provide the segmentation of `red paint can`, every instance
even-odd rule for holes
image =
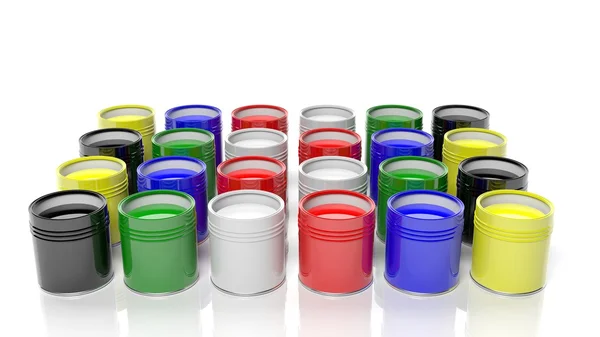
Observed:
[[[218,194],[236,190],[243,190],[252,189],[265,191],[273,193],[277,195],[287,202],[287,178],[286,167],[284,163],[278,160],[269,157],[259,156],[242,156],[223,161],[217,168],[217,188]]]
[[[232,113],[232,131],[248,128],[268,128],[277,130],[287,134],[288,126],[287,117],[288,119],[288,113],[284,108],[271,105],[250,105],[235,109]]]
[[[342,190],[325,190],[308,194],[300,200],[298,216],[299,236],[299,279],[304,286],[316,292],[333,295],[350,294],[364,290],[372,283],[373,277],[372,273],[375,220],[375,203],[368,197],[357,192]]]
[[[304,132],[300,137],[298,154],[300,163],[311,158],[323,156],[340,156],[352,158],[361,161],[361,138],[356,132],[349,130],[337,128],[320,128]]]

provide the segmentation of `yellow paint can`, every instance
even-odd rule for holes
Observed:
[[[495,190],[483,194],[477,198],[474,220],[474,234],[472,250],[472,264],[471,275],[474,281],[485,288],[498,293],[516,295],[535,293],[543,288],[545,284],[550,241],[553,225],[554,206],[551,202],[540,196],[530,192],[514,190]]]
[[[459,164],[465,159],[477,156],[491,156],[504,157],[506,153],[506,146],[507,140],[505,136],[497,132],[485,129],[477,128],[462,128],[448,131],[444,136],[444,141],[442,151],[442,161],[448,168],[448,193],[456,197],[458,168]]]
[[[107,200],[107,204],[110,220],[110,238],[113,245],[120,243],[120,234],[118,228],[118,205],[120,201],[128,195],[128,183],[126,167],[126,163],[118,158],[103,156],[90,156],[75,159],[61,164],[57,169],[57,184],[59,190],[73,190],[77,189],[94,191],[103,195]],[[84,208],[81,213],[85,213]]]
[[[120,105],[107,108],[98,113],[98,127],[102,129],[107,128],[124,128],[136,130],[141,133],[144,149],[144,160],[152,159],[152,144],[151,140],[155,132],[155,128],[154,113],[153,109],[147,106],[139,105]]]

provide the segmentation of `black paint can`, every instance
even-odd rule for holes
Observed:
[[[442,150],[445,132],[460,128],[478,128],[489,129],[489,124],[490,114],[485,110],[477,107],[466,105],[445,105],[433,109],[432,128],[432,134],[434,138],[434,159],[442,162]]]

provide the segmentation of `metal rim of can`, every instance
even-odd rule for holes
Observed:
[[[260,105],[249,105],[240,107],[232,111],[232,131],[243,128],[257,127],[266,128],[264,127],[275,129],[283,132],[287,134],[287,124],[288,112],[283,108],[278,106],[272,105],[258,104]],[[264,121],[255,121],[249,122],[249,125],[245,126],[244,120],[247,116],[264,115],[274,117],[276,118],[274,120]]]
[[[201,147],[212,144],[214,145],[209,148],[213,150],[205,152],[208,154],[212,153],[213,157],[215,153],[214,140],[214,134],[207,130],[195,128],[176,128],[174,129],[165,130],[155,134],[152,138],[152,144],[160,148],[169,148],[174,148],[166,144],[171,141],[180,140],[196,140],[202,143],[195,146],[190,146],[190,148]]]
[[[433,133],[442,133],[446,131],[442,126],[443,122],[450,122],[458,124],[475,125],[485,128],[489,123],[490,113],[486,110],[475,106],[454,104],[455,105],[445,105],[437,107],[433,109],[432,130]],[[459,116],[467,117],[474,120],[470,121],[464,120],[447,120],[445,117],[452,113],[458,113]]]
[[[444,136],[444,140],[442,152],[445,159],[457,164],[466,158],[465,156],[460,154],[462,149],[469,149],[469,151],[477,152],[477,154],[486,155],[497,154],[492,152],[497,152],[498,156],[503,155],[505,151],[507,143],[507,138],[502,134],[498,132],[486,129],[478,128],[459,128],[447,132]],[[463,139],[478,140],[484,140],[496,144],[495,146],[480,149],[462,145],[458,145],[453,141],[458,140],[465,140]]]
[[[362,141],[359,134],[351,130],[336,128],[321,128],[317,129],[313,129],[303,133],[299,139],[299,147],[298,154],[300,162],[311,158],[311,152],[314,151],[321,152],[325,155],[340,155],[338,151],[343,151],[347,152],[349,157],[360,160],[361,158],[361,145]],[[338,147],[323,147],[313,144],[313,142],[326,139],[337,139],[345,141],[349,144],[347,145],[341,145]]]
[[[109,107],[100,111],[98,114],[99,121],[102,128],[108,127],[125,128],[129,128],[137,130],[144,136],[150,135],[154,134],[154,118],[155,114],[153,109],[151,107],[142,105],[120,105]],[[119,117],[121,116],[143,116],[140,118],[135,120],[125,121],[113,121],[109,118]]]
[[[271,157],[278,159],[278,160],[287,159],[288,142],[288,138],[286,134],[278,130],[266,128],[250,128],[246,129],[239,129],[228,134],[225,139],[225,154],[231,158],[242,156],[255,155],[259,155]],[[237,144],[241,141],[250,140],[261,140],[259,139],[275,141],[275,144],[271,144],[264,146],[251,147]]]
[[[325,127],[334,128],[341,128],[354,131],[355,127],[355,114],[353,110],[347,107],[336,105],[315,105],[302,109],[300,115],[300,133],[303,133],[312,129]],[[312,119],[314,116],[331,115],[342,117],[341,119],[330,121],[321,121]]]
[[[421,110],[410,106],[393,104],[387,104],[385,105],[380,105],[371,107],[367,111],[367,131],[371,131],[373,132],[379,130],[375,124],[376,123],[388,124],[389,122],[378,120],[378,117],[388,115],[406,117],[411,119],[405,122],[413,127],[420,127],[416,124],[420,124],[422,123],[423,114]],[[421,123],[418,123],[419,120]]]
[[[434,140],[432,135],[424,131],[415,129],[405,128],[390,128],[386,129],[380,130],[372,134],[371,139],[371,152],[376,151],[380,148],[385,148],[386,146],[380,142],[392,139],[400,139],[411,140],[420,143],[420,145],[413,148],[419,148],[428,146],[432,146]],[[404,135],[400,138],[394,138],[394,135]]]
[[[166,156],[151,159],[139,165],[137,169],[138,177],[138,184],[142,184],[145,182],[168,182],[173,184],[173,187],[177,186],[179,181],[190,181],[192,180],[200,182],[200,186],[189,186],[195,189],[199,187],[201,188],[207,185],[207,179],[196,179],[206,175],[206,164],[202,161],[194,157],[178,156]],[[149,174],[166,169],[171,169],[173,168],[182,168],[194,172],[194,174],[181,178],[176,179],[168,178],[168,179],[152,177]]]
[[[223,161],[217,168],[217,176],[225,179],[228,181],[237,181],[235,182],[250,181],[254,182],[261,181],[278,181],[278,182],[287,177],[287,169],[284,163],[276,159],[263,156],[242,156]],[[233,177],[230,174],[232,167],[234,170],[239,169],[263,169],[274,172],[274,175],[266,178],[252,178],[252,179]],[[278,184],[273,184],[274,190],[287,190],[287,186],[278,186]]]
[[[80,150],[80,154],[85,156],[94,155],[101,155],[103,149],[109,148],[114,150],[123,151],[123,154],[128,156],[132,154],[139,153],[143,156],[143,150],[142,136],[137,130],[122,128],[106,128],[102,129],[99,129],[85,133],[79,138]],[[115,141],[115,143],[108,146],[104,145],[100,146],[94,145],[100,141],[108,141],[106,140]]]
[[[127,182],[126,163],[120,159],[114,157],[102,156],[89,156],[78,158],[65,162],[58,167],[56,171],[60,188],[69,189],[86,189],[101,193],[107,198],[119,193],[123,190],[127,190]],[[87,169],[93,169],[96,168],[101,168],[114,170],[115,172],[109,176],[100,178],[80,180],[67,177],[71,173]]]
[[[174,127],[173,123],[180,117],[199,116],[208,116],[211,118],[198,120],[198,122],[204,123],[214,131],[221,131],[221,117],[222,113],[220,109],[214,106],[208,105],[192,104],[194,105],[184,105],[171,108],[165,112],[165,118],[166,128],[170,129]]]
[[[457,183],[469,189],[488,191],[488,189],[478,187],[485,183],[494,184],[501,183],[511,185],[502,189],[526,189],[529,170],[523,163],[509,158],[492,156],[477,156],[462,160],[458,167]],[[512,173],[514,177],[504,177],[500,179],[496,177],[492,178],[471,173],[473,169],[485,168],[502,169],[503,171]],[[466,180],[472,182],[470,184]]]
[[[393,169],[408,168],[415,168],[437,174],[436,177],[429,179],[419,179],[422,181],[429,181],[438,180],[444,176],[447,176],[448,172],[448,167],[442,162],[429,157],[411,156],[401,156],[397,157],[393,157],[385,160],[380,164],[379,169],[380,174],[379,179],[383,176],[393,180],[402,180],[391,174],[390,171],[393,165]],[[398,165],[400,164],[406,164],[404,165]],[[417,165],[410,165],[415,164]]]
[[[358,160],[349,157],[333,156],[322,156],[309,159],[300,164],[298,170],[299,174],[298,179],[299,189],[302,189],[309,193],[327,189],[345,189],[358,192],[366,189],[368,181],[368,170],[365,164]],[[312,176],[311,174],[314,170],[333,169],[343,169],[355,173],[354,176],[343,179],[337,179],[333,180]]]

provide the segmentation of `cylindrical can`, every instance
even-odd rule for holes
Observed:
[[[242,156],[264,156],[276,159],[284,163],[287,168],[288,158],[288,138],[286,134],[280,131],[266,128],[251,128],[247,129],[241,129],[228,134],[225,140],[225,158],[226,160]]]
[[[447,178],[448,170],[445,164],[432,158],[412,156],[402,156],[388,159],[382,162],[379,167],[377,215],[377,237],[385,243],[386,234],[387,214],[387,203],[390,197],[396,193],[411,190],[434,190],[442,192],[447,192]]]
[[[300,114],[300,134],[313,129],[322,128],[340,128],[355,131],[355,115],[354,111],[346,107],[334,105],[319,105],[308,107],[302,110]]]
[[[471,157],[480,156],[489,156],[504,157],[506,153],[507,140],[505,136],[497,132],[485,129],[473,128],[463,128],[450,131],[445,134],[442,155],[442,162],[448,166],[448,193],[456,196],[458,168],[459,164],[464,160]]]
[[[442,160],[442,152],[445,132],[460,128],[476,128],[489,129],[489,124],[490,114],[485,110],[477,107],[465,105],[446,105],[438,107],[433,110],[432,127],[432,134],[435,140],[434,145],[434,158],[437,160]]]
[[[143,159],[148,160],[152,158],[150,149],[152,148],[151,139],[155,132],[154,112],[153,109],[147,106],[139,105],[120,105],[118,106],[113,106],[100,111],[98,114],[98,126],[100,129],[109,128],[124,128],[136,130],[142,135],[143,145],[145,150]]]
[[[288,126],[288,120],[287,122],[288,113],[284,108],[271,105],[250,105],[235,109],[232,113],[232,131],[249,128],[268,128],[277,130],[287,134]]]
[[[276,195],[268,192],[256,190],[240,190],[220,194],[208,203],[211,258],[211,279],[215,286],[226,292],[237,295],[255,295],[269,292],[279,287],[285,281],[285,241],[284,237],[285,219],[285,205],[283,199]]]
[[[64,191],[47,194],[33,201],[29,207],[30,228],[32,235],[39,285],[45,291],[53,294],[66,295],[79,295],[91,292],[104,287],[113,277],[109,228],[109,222],[106,199],[98,192],[82,191]]]
[[[380,105],[368,108],[366,115],[366,155],[365,153],[367,167],[371,170],[371,156],[370,152],[372,137],[373,134],[378,131],[391,128],[406,128],[422,130],[422,125],[423,113],[418,109],[409,106],[399,105]]]
[[[216,169],[215,156],[214,135],[210,132],[202,129],[192,128],[177,128],[175,129],[167,130],[157,133],[152,139],[152,154],[154,158],[169,156],[179,156],[192,157],[200,160],[206,164],[207,192],[208,200],[212,199],[216,194]]]
[[[185,193],[171,190],[150,190],[135,194],[124,199],[119,205],[119,226],[122,236],[122,252],[124,276],[124,282],[130,289],[138,293],[148,295],[165,295],[180,292],[189,288],[198,280],[196,240],[196,214],[194,198]]]
[[[373,239],[375,227],[375,203],[365,195],[356,192],[344,190],[324,190],[309,194],[299,201],[298,219],[299,235],[299,280],[303,285],[312,290],[320,293],[332,295],[352,294],[363,290],[372,284],[373,277],[372,273],[373,261]]]
[[[367,168],[365,164],[358,160],[351,158],[336,156],[324,156],[310,159],[303,162],[298,169],[298,186],[299,200],[309,193],[324,190],[348,190],[357,192],[363,194],[367,194],[368,179]]]
[[[91,156],[74,159],[61,164],[57,169],[57,186],[59,190],[88,190],[100,193],[107,199],[107,206],[110,222],[110,236],[112,245],[117,245],[121,241],[118,226],[118,205],[120,201],[128,195],[128,180],[125,162],[117,158],[104,156]]]
[[[80,156],[84,157],[89,156],[106,156],[119,158],[126,163],[128,179],[128,188],[129,194],[133,194],[137,192],[137,174],[136,169],[144,160],[144,151],[141,133],[134,130],[121,128],[108,128],[106,129],[101,129],[89,132],[80,137],[79,142],[79,148]]]
[[[465,221],[462,240],[465,244],[472,245],[474,226],[473,222],[476,205],[476,200],[482,194],[489,191],[502,189],[519,190],[527,190],[528,180],[528,171],[527,167],[518,161],[502,157],[484,156],[480,156],[463,160],[458,166],[457,185],[457,196],[465,204]]]
[[[138,191],[161,190],[172,190],[186,193],[194,198],[196,210],[196,221],[197,239],[199,244],[203,242],[208,238],[207,221],[207,216],[206,165],[202,161],[191,157],[169,156],[163,157],[155,158],[144,163],[138,167]]]
[[[339,156],[353,158],[357,160],[361,160],[361,137],[354,131],[343,129],[327,128],[309,130],[300,135],[298,152],[299,164],[308,159],[323,156]]]
[[[400,128],[391,128],[378,131],[372,135],[371,147],[369,151],[371,153],[370,180],[370,196],[377,204],[378,196],[378,186],[379,166],[384,160],[395,157],[404,156],[410,156],[433,157],[433,137],[424,131],[412,129]]]
[[[554,206],[550,201],[538,195],[526,191],[508,190],[497,190],[484,193],[477,199],[474,220],[474,230],[471,275],[475,282],[489,290],[498,293],[512,295],[530,294],[539,291],[545,286],[547,265],[550,241],[553,225]]]
[[[388,200],[387,228],[385,258],[385,278],[391,286],[399,290],[413,294],[428,295],[442,294],[453,290],[458,283],[461,248],[461,235],[463,227],[463,218],[464,206],[459,199],[446,193],[429,190],[415,190],[397,193]]]
[[[191,128],[200,129],[208,131],[214,135],[214,144],[216,163],[218,166],[222,161],[222,149],[223,145],[222,134],[222,129],[221,110],[217,107],[206,105],[187,105],[175,107],[169,110],[165,113],[165,130],[181,128]]]

